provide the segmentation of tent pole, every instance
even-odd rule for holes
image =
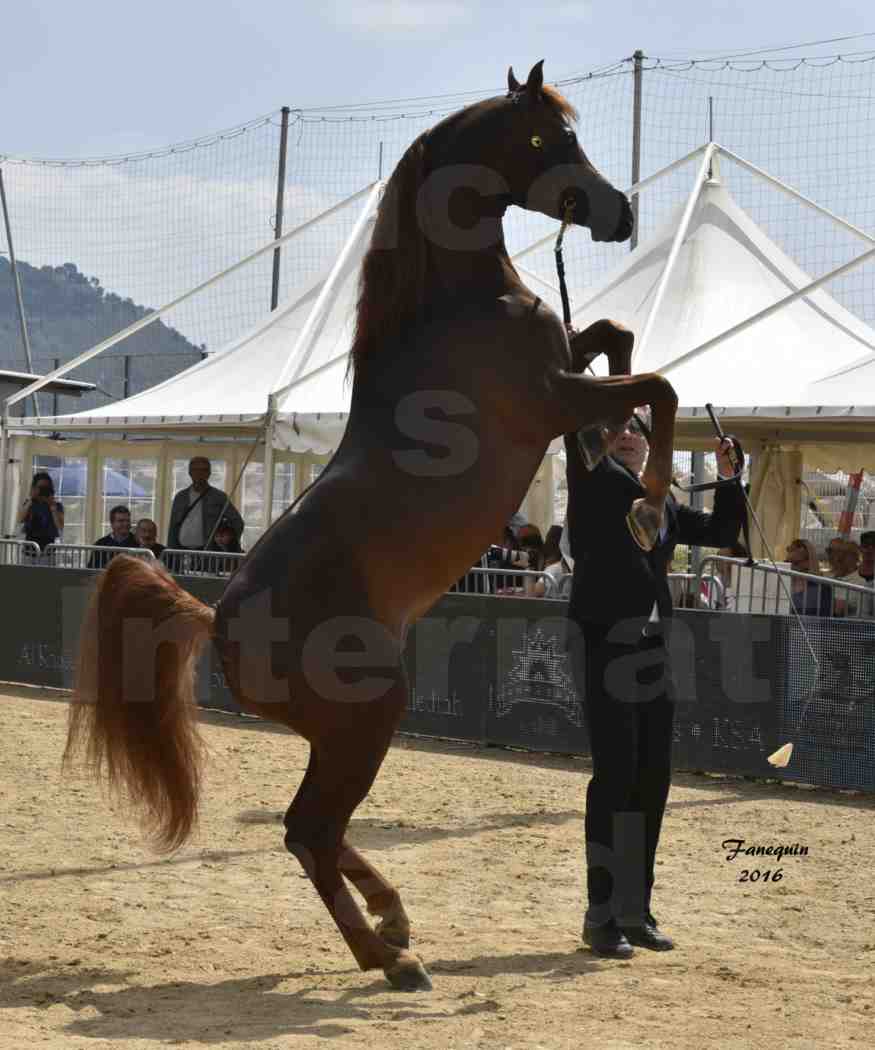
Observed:
[[[641,356],[645,348],[653,328],[672,273],[685,238],[704,184],[706,175],[716,148],[714,143],[709,143],[705,150],[696,178],[680,223],[675,235],[667,261],[662,273],[643,332],[633,351],[633,361]]]
[[[0,420],[0,538],[5,538],[7,534],[7,523],[6,519],[7,505],[8,459],[8,419],[6,406],[4,404]]]
[[[269,242],[180,296],[136,321],[119,332],[72,359],[62,366],[14,394],[7,402],[10,407],[35,393],[47,384],[69,372],[157,320],[163,315],[183,302],[264,254],[277,248],[335,212],[372,191],[375,184],[370,184],[361,190],[278,238]]]
[[[13,245],[11,226],[8,209],[2,168],[0,168],[0,202],[2,206],[11,271],[14,287],[21,335],[27,368],[30,373],[34,371],[28,330],[16,258]],[[35,394],[33,398],[35,415],[39,415],[39,404]]]
[[[287,144],[290,108],[284,105],[281,111],[281,126],[278,167],[275,222],[275,238],[280,239],[282,235],[284,204],[284,192],[286,173]],[[279,292],[281,257],[281,251],[278,247],[274,252],[272,279],[271,306],[271,311],[275,310],[278,304]]]
[[[644,56],[643,51],[639,49],[634,52],[633,59],[634,63],[633,74],[633,129],[632,152],[632,184],[636,184],[640,178],[642,94],[642,61]],[[634,193],[631,198],[631,205],[633,213],[634,222],[629,249],[633,252],[638,243],[639,205],[638,193]]]
[[[721,147],[721,151],[726,157],[751,173],[772,185],[785,194],[825,217],[860,239],[870,244],[875,244],[875,238],[859,228],[790,187],[778,179],[729,150]]]
[[[725,331],[674,359],[665,362],[653,370],[666,374],[686,362],[698,356],[717,344],[737,334],[781,309],[806,296],[824,284],[843,275],[849,271],[875,257],[875,248],[871,248],[855,259],[831,271],[766,308],[754,314]]]
[[[264,499],[262,529],[265,533],[271,525],[274,487],[274,451],[273,447],[277,400],[274,395],[270,395],[268,415],[264,433],[263,482],[263,489]]]

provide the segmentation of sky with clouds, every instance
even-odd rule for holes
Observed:
[[[833,0],[828,4],[806,0],[611,0],[538,0],[522,6],[499,0],[325,0],[317,4],[283,0],[92,0],[74,5],[65,0],[31,0],[26,4],[5,4],[3,16],[4,91],[0,124],[0,153],[29,156],[81,157],[147,150],[231,126],[283,106],[310,107],[502,87],[508,63],[522,76],[533,62],[543,57],[548,80],[604,66],[630,55],[637,48],[659,57],[697,57],[854,35],[875,29],[869,0]],[[875,45],[873,37],[825,47],[828,53]]]

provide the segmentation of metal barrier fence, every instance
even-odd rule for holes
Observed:
[[[875,618],[875,587],[846,583],[832,578],[799,572],[761,563],[749,565],[743,560],[713,554],[702,560],[698,573],[672,573],[667,575],[673,607],[790,616],[794,608],[800,615],[869,620]],[[557,577],[545,571],[481,568],[472,568],[447,593],[568,601],[574,576],[568,573]],[[122,548],[93,545],[49,544],[43,551],[33,542],[0,539],[0,564],[94,570],[104,569],[119,552],[153,561],[152,551],[142,548]],[[222,579],[233,575],[246,555],[240,553],[166,549],[159,560],[175,575]]]
[[[549,573],[541,571],[483,568],[473,568],[456,584],[449,589],[448,593],[455,593],[532,598],[560,599],[556,579]]]
[[[693,609],[709,607],[702,597],[702,591],[703,585],[714,589],[708,592],[722,598],[723,592],[723,584],[719,577],[712,575],[705,575],[701,577],[695,573],[668,573],[667,578],[673,606],[677,608],[688,608]]]
[[[795,571],[761,563],[749,565],[743,560],[714,555],[705,558],[701,563],[696,590],[701,595],[702,607],[731,612],[791,615],[794,610],[801,615],[858,619],[875,619],[875,590],[872,586],[844,583],[839,579]],[[709,584],[717,578],[720,582],[719,588]]]
[[[231,576],[245,557],[243,553],[234,553],[172,549],[164,549],[160,559],[170,572],[176,575],[219,577]]]
[[[26,541],[6,539],[0,539],[0,565],[33,565],[41,563],[42,555],[39,545],[31,541]]]
[[[94,545],[50,544],[44,549],[43,556],[49,566],[68,569],[85,569],[98,571],[106,567],[115,555],[122,554],[154,561],[154,554],[149,549]]]

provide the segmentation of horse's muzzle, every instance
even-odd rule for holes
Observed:
[[[634,214],[631,206],[624,194],[617,192],[615,200],[616,218],[615,223],[600,224],[599,229],[591,228],[592,237],[593,241],[608,242],[624,242],[630,238],[634,227]]]
[[[629,201],[623,194],[619,194],[622,199],[622,210],[619,222],[613,235],[610,240],[614,242],[623,242],[629,239],[633,233],[635,219],[633,210]]]
[[[576,225],[589,227],[593,242],[623,242],[630,238],[634,225],[634,215],[629,201],[624,194],[610,187],[599,188],[599,192],[592,194],[583,192],[578,187],[569,192],[575,203],[572,222]],[[560,205],[560,218],[562,213]]]

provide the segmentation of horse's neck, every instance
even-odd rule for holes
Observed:
[[[506,251],[500,218],[494,228],[484,232],[483,240],[488,245],[480,250],[455,250],[434,244],[429,244],[425,302],[434,304],[444,301],[460,302],[493,301],[503,295],[526,291]]]

